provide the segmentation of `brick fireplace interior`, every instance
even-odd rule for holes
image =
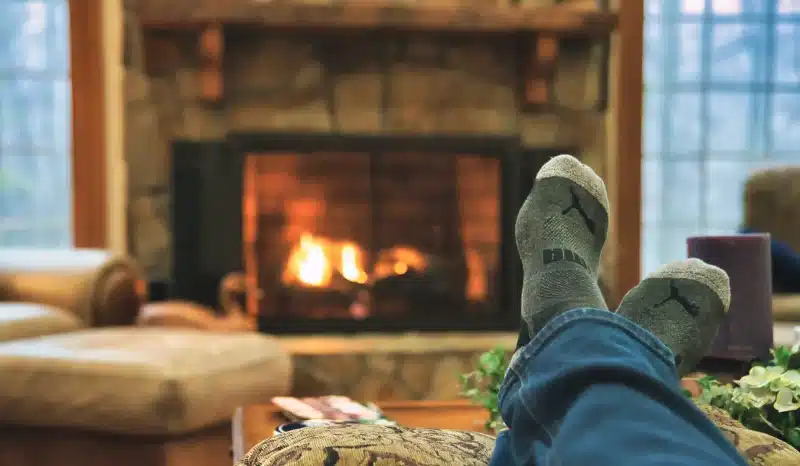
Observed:
[[[218,307],[213,289],[229,274],[244,274],[247,291],[241,297],[241,306],[259,319],[260,328],[271,333],[360,331],[447,330],[503,330],[515,328],[518,322],[519,265],[513,242],[514,217],[540,165],[557,150],[524,151],[518,139],[491,135],[378,136],[368,134],[262,133],[229,135],[223,142],[175,142],[173,152],[173,296]]]

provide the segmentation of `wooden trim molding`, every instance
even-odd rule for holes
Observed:
[[[105,87],[103,41],[103,23],[102,0],[69,0],[70,51],[72,99],[72,170],[74,247],[106,248],[107,208],[105,136]]]
[[[641,221],[642,197],[641,180],[642,158],[642,112],[644,85],[643,80],[643,56],[644,0],[621,0],[619,9],[618,42],[619,47],[616,77],[616,152],[609,169],[613,172],[608,175],[613,181],[609,184],[611,199],[615,212],[612,216],[613,243],[615,247],[613,291],[612,301],[618,303],[627,291],[638,284],[641,279],[640,263],[641,251]]]

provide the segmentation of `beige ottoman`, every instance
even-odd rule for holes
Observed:
[[[272,396],[288,394],[291,380],[291,363],[274,338],[256,333],[216,333],[200,331],[152,328],[120,328],[86,330],[33,339],[0,343],[0,464],[25,465],[57,464],[106,465],[230,465],[230,434],[231,416],[236,406],[268,401]]]

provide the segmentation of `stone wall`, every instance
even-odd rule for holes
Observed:
[[[189,33],[143,33],[131,8],[125,14],[126,159],[129,178],[129,200],[128,217],[130,249],[154,280],[169,277],[169,144],[174,138],[219,139],[229,131],[258,130],[411,133],[487,133],[521,136],[527,146],[534,148],[572,147],[602,175],[606,154],[606,114],[595,109],[601,90],[605,56],[600,46],[583,40],[562,46],[555,88],[557,106],[548,112],[532,112],[520,107],[520,57],[512,40],[480,38],[468,39],[444,38],[413,34],[404,37],[291,35],[278,32],[227,32],[223,72],[225,94],[221,104],[205,104],[199,97],[196,37]]]

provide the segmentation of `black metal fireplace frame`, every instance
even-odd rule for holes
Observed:
[[[563,151],[556,150],[524,149],[518,137],[472,134],[466,135],[437,134],[423,135],[407,135],[268,132],[261,131],[250,133],[232,133],[223,141],[177,141],[173,142],[171,223],[173,239],[173,272],[169,295],[175,299],[187,299],[211,306],[218,306],[216,293],[217,285],[226,273],[243,270],[242,245],[242,209],[230,207],[242,205],[244,162],[247,155],[290,151],[313,156],[315,152],[373,153],[378,152],[430,152],[432,156],[459,154],[496,158],[501,162],[500,225],[500,276],[497,281],[502,285],[497,311],[478,319],[444,320],[402,320],[373,317],[362,320],[334,319],[281,322],[265,317],[259,323],[260,329],[272,333],[315,333],[429,331],[459,330],[464,331],[514,330],[518,328],[522,274],[514,239],[514,227],[517,211],[533,181],[524,179],[526,173],[534,174],[544,160]],[[209,218],[209,211],[214,212],[213,218]]]

